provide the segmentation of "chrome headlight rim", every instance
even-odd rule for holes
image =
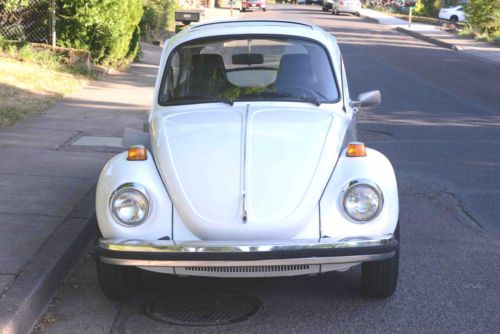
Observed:
[[[374,182],[370,180],[366,179],[357,179],[350,182],[343,192],[342,198],[342,208],[345,215],[353,222],[359,224],[365,224],[370,222],[377,218],[382,210],[384,203],[384,198],[381,190],[379,186]],[[375,213],[370,217],[363,219],[359,219],[352,216],[346,208],[346,204],[347,198],[350,192],[356,188],[362,186],[368,187],[373,190],[377,195],[379,200],[379,204]]]
[[[148,218],[151,211],[151,203],[150,198],[148,192],[145,187],[137,183],[126,183],[121,185],[111,194],[109,202],[109,209],[115,221],[121,225],[125,227],[132,228],[137,227],[143,224]],[[120,218],[115,209],[114,205],[115,201],[118,196],[127,191],[135,191],[142,195],[146,199],[147,205],[146,212],[143,218],[137,221],[132,224],[126,222]]]

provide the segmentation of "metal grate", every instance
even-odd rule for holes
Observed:
[[[0,34],[3,38],[13,40],[33,42],[46,43],[49,41],[50,33],[49,25],[50,11],[49,13],[50,4],[50,0],[31,0],[13,5],[12,2],[0,1]]]
[[[231,266],[209,267],[187,267],[183,268],[187,271],[196,272],[208,272],[231,273],[261,273],[278,272],[297,271],[308,270],[310,265],[277,265],[275,266]]]
[[[159,321],[177,325],[194,326],[212,326],[228,324],[246,320],[257,312],[261,303],[254,298],[238,292],[221,290],[200,290],[198,291],[188,291],[173,293],[152,302],[146,305],[146,313],[152,318]]]

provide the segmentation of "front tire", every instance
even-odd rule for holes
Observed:
[[[140,286],[141,274],[140,270],[135,267],[112,265],[101,262],[98,258],[96,262],[96,267],[98,279],[101,289],[106,296],[110,299],[116,300],[117,299],[123,300],[131,297],[138,292]]]
[[[265,7],[261,9],[263,10],[261,11],[264,11],[265,13],[266,9]]]
[[[458,21],[458,17],[456,15],[452,15],[454,16],[451,16],[449,21],[450,21],[451,24],[456,24]]]
[[[386,298],[391,296],[395,291],[397,286],[399,267],[399,245],[394,256],[389,259],[380,261],[368,262],[362,264],[362,286],[363,290],[368,296],[378,298]],[[399,223],[395,233],[395,237],[399,242]]]

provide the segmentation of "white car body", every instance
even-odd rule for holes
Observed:
[[[465,20],[465,16],[463,6],[456,6],[452,7],[446,8],[441,8],[439,12],[439,18],[453,22],[461,22]]]
[[[340,52],[335,38],[318,27],[300,23],[276,21],[230,21],[197,25],[178,34],[165,42],[150,116],[150,143],[145,161],[127,161],[127,151],[112,158],[103,169],[97,186],[96,205],[97,218],[102,237],[98,249],[101,262],[114,265],[135,266],[152,271],[181,275],[238,277],[283,276],[320,273],[335,270],[344,270],[366,261],[385,259],[394,254],[394,235],[399,216],[398,193],[394,171],[388,159],[375,150],[368,149],[365,157],[346,157],[347,142],[355,140],[355,109],[349,95]],[[178,46],[189,41],[207,37],[227,35],[229,30],[232,35],[288,36],[313,40],[327,51],[343,96],[337,103],[325,103],[318,106],[303,102],[259,101],[235,101],[233,105],[221,103],[209,103],[192,105],[162,106],[157,101],[165,66],[170,53]],[[343,196],[350,185],[364,180],[377,186],[383,196],[383,205],[378,215],[367,223],[354,222],[343,209]],[[136,186],[148,195],[150,209],[146,220],[137,227],[125,226],[116,220],[110,208],[110,201],[116,191],[126,186]],[[382,254],[317,257],[310,249],[336,249],[391,245],[391,249]],[[305,255],[288,258],[273,257],[273,252],[294,251],[300,255],[302,249]],[[205,252],[214,255],[214,259],[202,257]],[[127,257],[128,251],[139,257]]]
[[[361,9],[361,2],[358,0],[333,0],[333,2],[331,6],[333,14],[346,13],[354,14],[358,15]]]

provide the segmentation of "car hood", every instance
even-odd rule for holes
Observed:
[[[311,108],[253,107],[236,105],[232,107],[208,109],[193,109],[158,114],[153,121],[153,146],[157,164],[171,198],[183,221],[192,232],[200,238],[206,240],[280,239],[291,238],[301,231],[312,216],[338,157],[345,131],[344,120],[332,112],[315,107]]]

